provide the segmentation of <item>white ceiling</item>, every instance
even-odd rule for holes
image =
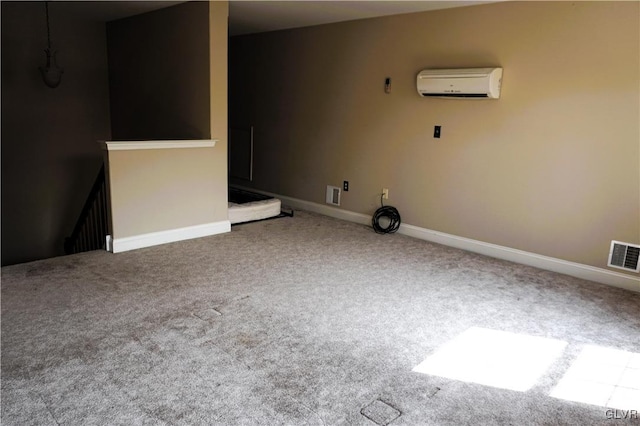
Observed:
[[[49,10],[52,17],[58,14],[90,20],[106,22],[132,16],[175,5],[185,1],[166,1],[162,0],[154,1],[54,1],[49,1]]]
[[[392,0],[298,0],[276,1],[272,0],[230,0],[229,5],[229,32],[230,36],[293,28],[390,15],[466,6],[504,0],[444,0],[434,1],[428,0],[414,1]],[[61,13],[87,19],[107,22],[175,5],[185,1],[174,1],[161,0],[157,1],[50,1],[50,14]]]
[[[311,0],[277,1],[232,0],[229,4],[229,35],[237,35],[293,28],[382,16],[466,6],[493,2],[491,1],[463,1],[453,0],[427,1],[377,0],[371,1],[355,0]]]

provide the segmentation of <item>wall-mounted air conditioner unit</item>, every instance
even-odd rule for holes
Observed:
[[[500,96],[500,92],[502,77],[502,68],[465,68],[463,69],[427,69],[420,72],[417,77],[417,90],[420,95],[424,97],[471,98],[498,99]]]

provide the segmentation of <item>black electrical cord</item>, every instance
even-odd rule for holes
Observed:
[[[381,207],[377,209],[372,218],[372,226],[376,233],[383,234],[391,233],[395,233],[399,228],[401,223],[401,219],[400,215],[398,211],[395,207],[389,206],[384,206],[382,199],[383,199],[383,194],[381,194]],[[380,226],[380,218],[387,218],[389,223],[386,227]]]

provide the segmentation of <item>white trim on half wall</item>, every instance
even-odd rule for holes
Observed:
[[[202,148],[215,147],[217,140],[146,140],[142,141],[107,141],[101,142],[103,148],[109,151],[136,150],[161,149],[174,149],[197,148]]]
[[[111,238],[111,236],[107,236],[107,241],[111,243],[107,248],[111,248],[111,252],[116,253],[163,244],[225,233],[231,230],[230,221],[223,221],[175,229],[144,234],[121,238]]]

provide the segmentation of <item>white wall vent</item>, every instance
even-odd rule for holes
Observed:
[[[340,206],[341,190],[341,189],[342,188],[333,186],[327,185],[326,194],[326,203],[338,206]]]
[[[616,241],[612,241],[609,254],[608,266],[629,271],[640,272],[640,246],[632,244]]]

